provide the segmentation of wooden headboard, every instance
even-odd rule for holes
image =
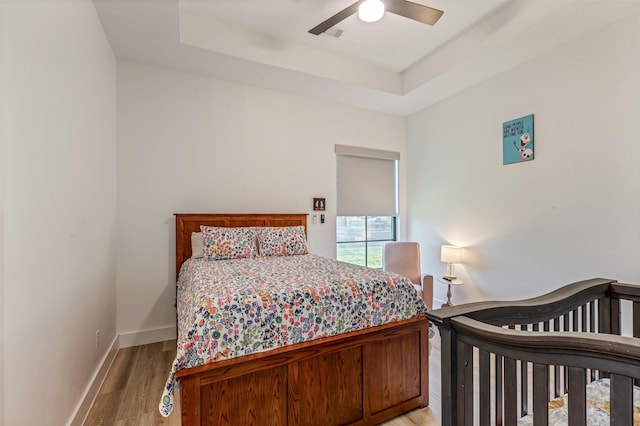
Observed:
[[[191,256],[191,232],[200,232],[200,225],[222,227],[237,227],[260,226],[274,227],[297,226],[304,226],[306,231],[307,214],[175,214],[176,220],[176,276],[178,275],[182,263]]]

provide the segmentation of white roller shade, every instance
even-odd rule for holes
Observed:
[[[399,153],[383,151],[336,145],[337,163],[337,216],[397,216],[396,192],[397,188],[397,174],[396,170]]]

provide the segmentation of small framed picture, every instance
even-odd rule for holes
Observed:
[[[325,198],[313,198],[313,210],[316,211],[325,211]]]
[[[534,137],[533,114],[509,121],[503,123],[503,165],[521,162],[530,161],[534,159]]]

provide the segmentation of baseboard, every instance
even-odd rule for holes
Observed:
[[[119,335],[119,342],[120,348],[123,348],[154,343],[169,340],[176,339],[176,328],[174,324],[173,326],[143,331],[124,333]]]
[[[118,349],[169,340],[176,338],[176,330],[175,326],[161,328],[136,332],[124,333],[115,337],[109,349],[104,356],[89,385],[85,391],[84,396],[78,405],[72,418],[67,426],[81,426],[86,418],[105,378],[116,356]]]
[[[68,426],[81,426],[86,418],[94,401],[97,396],[101,386],[106,377],[109,370],[116,356],[119,347],[118,344],[119,338],[117,335],[113,340],[108,350],[105,354],[88,387],[84,392],[84,396],[79,403],[71,420]]]

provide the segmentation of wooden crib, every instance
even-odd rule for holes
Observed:
[[[605,402],[602,409],[610,412],[610,425],[634,425],[634,385],[640,384],[640,286],[619,283],[613,280],[592,279],[571,284],[543,296],[515,302],[478,302],[431,311],[426,315],[439,329],[441,337],[442,373],[442,426],[463,425],[517,425],[528,417],[534,426],[549,425],[550,403],[564,396],[568,413],[568,426],[588,425],[587,405],[592,403],[586,395],[587,384],[597,381],[610,385],[610,407]],[[640,408],[636,406],[636,425],[640,418]],[[636,404],[640,389],[635,388]]]

